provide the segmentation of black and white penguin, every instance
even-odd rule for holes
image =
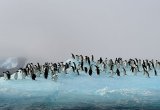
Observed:
[[[10,80],[11,79],[11,75],[9,71],[3,72],[4,74],[4,79],[6,80]]]
[[[86,67],[84,67],[85,74],[86,73],[88,72],[88,68]]]
[[[6,72],[3,72],[4,76],[4,80],[8,80],[8,77]]]
[[[126,75],[127,75],[126,72],[126,70],[123,66],[123,74]]]
[[[98,66],[96,66],[96,69],[97,75],[100,75],[100,70]]]
[[[87,59],[89,65],[91,65],[91,62],[89,56]]]
[[[36,79],[36,75],[33,73],[31,74],[32,80],[35,80]]]
[[[103,60],[101,56],[99,60],[100,64],[104,61]]]
[[[120,72],[118,68],[117,68],[116,72],[118,77],[119,75],[120,77]]]
[[[76,69],[77,74],[80,75],[79,70],[80,69]]]
[[[90,65],[89,71],[89,75],[92,76],[92,67]]]
[[[84,64],[82,60],[80,65],[81,67],[82,72],[84,70],[83,67]]]
[[[46,68],[45,66],[44,78],[47,79],[48,77],[49,70],[48,65]]]
[[[58,76],[59,75],[55,74],[52,76],[52,80],[56,82],[57,82],[58,78]]]
[[[18,78],[18,71],[16,71],[16,73],[14,75],[14,79],[17,80]]]
[[[75,56],[72,52],[72,58],[75,59]]]
[[[72,70],[72,72],[76,73],[75,72],[75,67],[73,66],[71,66]]]
[[[91,61],[94,62],[94,56],[92,54],[91,59]]]

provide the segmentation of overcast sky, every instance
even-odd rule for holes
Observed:
[[[133,57],[146,58],[159,58],[160,54],[160,0],[0,0],[0,57],[23,56],[39,60],[45,61],[49,60],[54,61],[62,61],[68,59],[71,53],[87,55],[91,55],[93,54],[97,57],[103,56],[103,58],[108,57],[113,58],[119,56],[125,58]]]

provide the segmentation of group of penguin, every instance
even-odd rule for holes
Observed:
[[[136,59],[122,60],[122,58],[117,58],[114,60],[110,59],[108,60],[107,58],[103,60],[101,56],[96,62],[93,55],[91,57],[79,55],[76,55],[72,54],[72,58],[68,61],[67,62],[53,63],[45,63],[44,65],[40,65],[38,62],[36,65],[33,65],[33,63],[28,63],[25,68],[21,68],[13,74],[12,74],[8,71],[2,73],[4,73],[4,79],[6,80],[10,80],[12,75],[14,75],[14,79],[17,80],[20,76],[20,79],[24,79],[27,77],[31,77],[32,80],[35,80],[42,75],[46,79],[48,79],[49,74],[50,75],[52,80],[57,81],[59,73],[60,74],[68,74],[72,73],[78,75],[79,75],[83,72],[88,75],[91,76],[95,73],[98,75],[102,74],[104,73],[109,74],[110,77],[116,76],[127,75],[127,71],[131,71],[134,75],[137,75],[138,72],[143,72],[143,75],[147,76],[149,79],[150,75],[149,71],[153,71],[155,76],[157,76],[157,68],[159,68],[160,70],[160,61],[159,63],[157,59],[154,63],[154,60],[148,61],[150,60],[143,60],[135,58]]]

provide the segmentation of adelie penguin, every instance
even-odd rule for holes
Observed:
[[[100,75],[100,70],[98,66],[96,66],[96,69],[97,75]]]
[[[86,67],[84,67],[85,74],[86,73],[88,72],[88,68]]]
[[[11,75],[9,71],[5,71],[7,72],[3,72],[4,76],[4,80],[10,80],[11,79]]]
[[[33,73],[31,74],[32,80],[35,80],[36,79],[36,75]]]
[[[17,70],[14,76],[14,79],[17,80],[18,78],[18,72]]]
[[[117,68],[116,72],[118,77],[119,75],[120,77],[120,72],[118,68]]]
[[[5,72],[3,72],[4,76],[4,80],[8,80],[7,73]]]
[[[127,75],[126,72],[126,70],[123,66],[123,74],[126,75]]]
[[[4,74],[4,79],[6,80],[10,80],[11,79],[11,75],[9,71],[3,72]]]
[[[44,76],[44,78],[47,79],[48,78],[48,74],[49,70],[47,66],[45,69]]]
[[[92,68],[90,66],[89,71],[89,75],[92,76]]]
[[[72,58],[75,59],[75,56],[72,52]]]
[[[92,54],[91,59],[93,63],[94,61],[94,56]]]

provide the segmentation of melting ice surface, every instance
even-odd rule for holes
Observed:
[[[160,109],[160,71],[158,71],[159,76],[154,76],[154,73],[150,72],[152,78],[148,78],[144,76],[143,77],[143,73],[139,73],[135,77],[131,72],[127,72],[128,76],[115,76],[111,78],[108,73],[102,73],[98,77],[95,72],[92,77],[85,73],[81,72],[79,76],[74,73],[66,74],[60,74],[57,82],[52,81],[51,78],[47,79],[47,80],[43,78],[43,75],[35,81],[32,81],[30,77],[29,77],[24,80],[19,79],[15,80],[13,79],[9,81],[5,81],[4,78],[0,78],[0,110],[40,110],[64,109],[88,109],[92,110],[96,109]]]

